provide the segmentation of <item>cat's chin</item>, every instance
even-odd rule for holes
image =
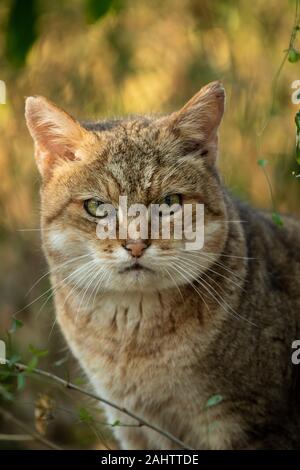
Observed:
[[[158,290],[174,288],[174,283],[172,284],[169,278],[163,276],[159,273],[149,268],[140,268],[136,269],[132,268],[126,268],[112,276],[109,288],[113,291],[124,292],[132,291],[133,292],[153,292]]]
[[[119,271],[119,274],[125,274],[132,273],[136,275],[136,276],[140,276],[144,273],[153,273],[155,272],[151,269],[147,267],[143,266],[139,264],[135,264],[124,268]]]

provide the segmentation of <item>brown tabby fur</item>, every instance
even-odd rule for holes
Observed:
[[[294,449],[300,447],[298,368],[291,363],[291,343],[299,336],[300,300],[300,223],[286,216],[283,227],[276,226],[268,214],[246,206],[233,199],[222,184],[215,162],[217,153],[217,130],[223,114],[224,90],[218,81],[204,88],[178,112],[166,117],[137,117],[97,123],[79,123],[43,97],[30,97],[26,104],[26,119],[35,143],[37,163],[42,175],[42,223],[44,248],[52,273],[58,322],[72,350],[99,394],[118,403],[173,434],[195,449]],[[128,201],[149,204],[167,193],[183,194],[183,202],[201,202],[205,204],[205,243],[202,251],[183,252],[183,240],[152,240],[140,262],[154,271],[120,273],[120,268],[129,266],[132,261],[119,240],[102,241],[97,238],[94,221],[84,212],[83,201],[95,197],[117,205],[119,195],[128,195]],[[174,449],[177,445],[147,428],[115,426],[115,435],[124,449]],[[108,422],[134,423],[129,418],[107,406]],[[221,403],[207,407],[207,400],[221,394]],[[93,269],[83,268],[87,260]]]

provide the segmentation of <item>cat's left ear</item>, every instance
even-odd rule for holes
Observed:
[[[45,98],[40,96],[35,97],[29,97],[26,99],[25,114],[27,125],[35,144],[35,154],[37,165],[43,177],[46,178],[50,176],[54,167],[63,161],[70,160],[76,160],[78,156],[77,152],[85,137],[87,137],[88,131],[81,126],[79,122],[74,119],[67,113]]]
[[[217,132],[223,116],[225,103],[225,92],[221,82],[217,81],[210,83],[204,87],[182,108],[177,112],[173,113],[169,118],[169,128],[185,143],[187,150],[190,148],[193,153],[198,151],[200,155],[207,155],[211,161],[215,161],[217,150]]]

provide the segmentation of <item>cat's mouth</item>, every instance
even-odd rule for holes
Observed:
[[[149,272],[153,272],[153,270],[138,263],[135,263],[119,271],[120,273],[133,272],[142,272],[140,271]]]

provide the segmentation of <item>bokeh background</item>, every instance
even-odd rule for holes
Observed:
[[[91,119],[134,113],[168,112],[179,107],[203,85],[212,80],[223,79],[227,94],[227,109],[221,131],[221,152],[219,164],[224,179],[236,196],[268,209],[299,214],[300,180],[296,176],[300,171],[295,159],[295,117],[298,107],[291,102],[292,82],[300,78],[299,41],[295,20],[296,1],[260,0],[91,0],[1,0],[0,8],[0,79],[5,82],[7,90],[6,104],[0,104],[0,337],[6,340],[9,355],[34,364],[77,383],[84,383],[85,379],[69,353],[55,323],[49,282],[46,276],[36,282],[48,270],[40,247],[39,216],[39,176],[34,162],[32,143],[24,122],[24,96],[41,94],[56,102],[78,118]],[[31,429],[64,448],[88,448],[114,446],[110,433],[110,426],[102,425],[104,417],[96,411],[95,404],[48,381],[38,379],[31,374],[19,378],[9,375],[3,365],[0,377],[0,448],[44,448],[48,446],[29,436]],[[269,175],[274,196],[272,200],[265,172]],[[264,169],[258,163],[259,159],[264,161]]]

